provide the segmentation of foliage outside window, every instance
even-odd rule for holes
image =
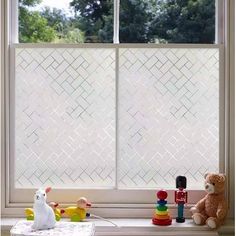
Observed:
[[[120,39],[120,43],[214,43],[215,39],[215,1],[211,0],[120,0],[120,26],[119,31]],[[24,43],[50,42],[55,43],[113,43],[113,0],[71,0],[69,3],[73,14],[69,15],[63,10],[55,8],[46,7],[37,11],[36,9],[43,0],[19,0],[19,42]]]

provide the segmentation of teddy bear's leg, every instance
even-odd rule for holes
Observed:
[[[214,229],[218,227],[219,223],[218,219],[214,217],[210,217],[206,220],[206,224],[211,228]]]
[[[192,217],[195,224],[200,225],[206,224],[205,223],[205,222],[207,218],[204,214],[198,213],[194,213]]]

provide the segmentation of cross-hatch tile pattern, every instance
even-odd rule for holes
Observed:
[[[119,147],[118,170],[120,188],[133,187],[154,188],[158,187],[169,188],[174,188],[176,175],[186,175],[188,180],[188,187],[195,188],[202,188],[204,172],[218,170],[219,156],[219,49],[185,49],[167,48],[165,49],[120,49],[119,60],[119,104],[118,108],[119,124]]]
[[[70,188],[98,187],[113,188],[118,181],[118,188],[174,188],[176,175],[187,175],[189,188],[201,188],[202,179],[205,172],[218,170],[219,156],[219,49],[210,48],[203,49],[151,48],[147,49],[141,48],[137,49],[121,48],[117,51],[112,48],[101,49],[81,48],[16,48],[15,68],[15,184],[17,188],[34,187],[51,185],[55,187]],[[116,148],[116,127],[118,128]],[[116,77],[118,73],[118,82],[116,87]],[[118,117],[116,126],[116,108]],[[117,95],[117,106],[115,107]]]
[[[32,187],[49,185],[59,187],[110,187],[114,186],[115,176],[115,49],[50,49],[46,48],[28,49],[16,49],[15,107],[15,179],[16,187]]]

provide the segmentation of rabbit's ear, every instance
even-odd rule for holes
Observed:
[[[47,193],[51,191],[51,187],[47,187],[45,190],[46,194]]]

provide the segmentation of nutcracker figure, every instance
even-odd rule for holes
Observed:
[[[178,176],[176,179],[176,188],[178,188],[179,189],[175,191],[175,203],[178,204],[178,217],[176,218],[176,222],[181,223],[185,222],[185,219],[183,215],[184,209],[184,204],[187,203],[187,193],[184,189],[186,188],[186,183],[187,181],[185,176]]]

